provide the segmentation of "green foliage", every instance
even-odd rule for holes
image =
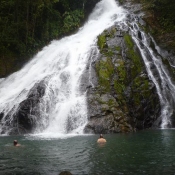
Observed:
[[[80,25],[81,19],[85,18],[84,17],[84,14],[82,10],[74,10],[76,11],[65,12],[63,16],[64,17],[63,22],[64,23],[63,26],[64,24],[63,29],[65,33],[66,33],[73,30],[78,28]]]

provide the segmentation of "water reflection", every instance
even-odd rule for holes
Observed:
[[[171,130],[163,129],[161,131],[161,138],[162,144],[165,145],[163,146],[168,148],[171,144],[172,140],[172,135],[173,135],[175,131]]]

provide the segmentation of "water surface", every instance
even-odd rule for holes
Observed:
[[[54,138],[43,138],[36,136],[0,136],[0,174],[5,175],[17,174],[48,175],[58,175],[61,171],[66,170],[70,171],[74,175],[141,175],[175,175],[175,130],[171,129],[172,130],[152,130],[137,132],[138,133],[105,135],[107,143],[101,145],[97,143],[98,135],[86,135],[70,137]],[[20,147],[13,147],[13,140],[16,139],[23,145]]]

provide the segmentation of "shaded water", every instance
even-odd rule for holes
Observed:
[[[150,175],[175,175],[175,130],[171,129],[172,130],[153,130],[143,131],[136,133],[125,134],[105,135],[107,142],[105,145],[100,145],[96,143],[99,135],[85,135],[79,136],[47,139],[35,136],[20,136],[16,137],[12,136],[4,136],[0,137],[0,174],[4,175],[17,174],[30,174],[35,175],[39,174],[44,175],[56,175],[64,170],[68,170],[75,175],[143,175],[141,174]],[[23,145],[20,147],[13,147],[12,143],[15,138]]]

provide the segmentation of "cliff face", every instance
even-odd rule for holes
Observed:
[[[152,127],[154,123],[158,117],[160,113],[160,108],[159,99],[155,88],[153,83],[149,79],[147,74],[145,70],[144,64],[140,55],[131,37],[127,32],[123,32],[119,30],[115,25],[113,27],[105,31],[99,36],[98,41],[100,52],[98,59],[93,63],[92,68],[93,76],[92,81],[95,87],[89,87],[87,98],[89,113],[89,122],[85,129],[86,132],[103,133],[131,132],[137,130],[148,128]]]

